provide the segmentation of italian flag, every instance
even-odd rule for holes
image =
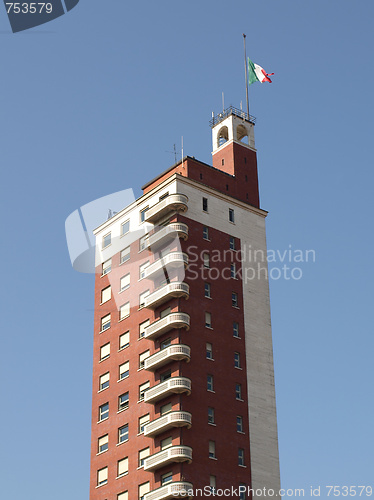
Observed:
[[[269,73],[271,74],[266,73],[264,69],[260,66],[254,63],[248,58],[248,77],[249,85],[250,85],[258,81],[262,83],[267,82],[272,83],[272,80],[268,77],[275,74],[273,73]]]

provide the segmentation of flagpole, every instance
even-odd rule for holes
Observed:
[[[246,46],[246,36],[243,32],[244,51],[245,72],[245,76],[246,92],[246,101],[248,118],[248,120],[250,116],[249,113],[249,102],[248,83],[248,70],[247,65]]]

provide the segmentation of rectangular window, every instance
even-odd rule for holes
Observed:
[[[145,360],[150,356],[150,351],[148,350],[140,354],[139,355],[139,369],[143,369],[144,367]]]
[[[119,380],[122,380],[128,377],[129,375],[129,361],[127,361],[119,366]]]
[[[235,218],[234,209],[229,209],[229,221],[233,223],[235,222]]]
[[[109,416],[109,404],[108,402],[100,406],[99,407],[99,422],[100,422],[108,418]]]
[[[239,324],[236,322],[234,322],[233,325],[233,336],[237,338],[239,338]]]
[[[171,338],[170,338],[163,340],[160,344],[160,350],[164,350],[165,349],[171,345]]]
[[[169,196],[169,192],[167,192],[165,193],[159,197],[159,201],[161,201]]]
[[[107,287],[101,291],[101,303],[104,303],[110,300],[111,298],[111,286],[109,286]]]
[[[149,423],[150,419],[150,415],[148,414],[144,415],[139,418],[139,434],[143,433],[145,425]]]
[[[150,207],[147,207],[143,209],[140,212],[140,222],[144,222],[145,221],[146,213],[149,208]]]
[[[148,261],[139,266],[139,279],[143,279],[145,276],[145,271],[150,264],[149,261]]]
[[[148,447],[144,449],[143,449],[138,452],[138,467],[143,467],[145,458],[147,458],[150,454],[150,448]]]
[[[148,289],[147,291],[146,291],[139,295],[139,308],[141,308],[145,306],[145,301],[148,296],[149,296],[150,292]]]
[[[108,467],[105,467],[97,471],[97,486],[101,486],[108,483]]]
[[[139,401],[143,401],[144,399],[144,394],[146,390],[150,387],[150,382],[148,381],[139,386]]]
[[[111,233],[109,233],[104,236],[103,237],[102,244],[102,248],[104,248],[108,247],[111,243]]]
[[[230,270],[231,278],[236,279],[236,265],[235,263],[231,263]]]
[[[242,389],[241,384],[236,384],[236,399],[238,400],[242,400]]]
[[[208,253],[204,253],[203,256],[203,264],[205,268],[209,268],[210,266],[210,257]]]
[[[147,244],[147,235],[143,236],[139,239],[139,251],[143,251],[146,248]]]
[[[161,319],[167,316],[171,313],[171,307],[169,307],[165,309],[160,312],[160,319]]]
[[[239,352],[235,352],[234,355],[234,364],[235,368],[241,368],[240,352],[239,354]]]
[[[170,377],[171,379],[171,369],[168,370],[164,372],[160,375],[160,381],[161,383],[169,379]]]
[[[230,236],[230,240],[229,245],[230,250],[236,250],[236,246],[235,239],[234,237]]]
[[[124,491],[126,492],[123,492],[117,495],[117,500],[129,500],[128,493],[128,491]]]
[[[104,275],[108,274],[111,270],[111,259],[109,259],[104,262],[103,261],[102,268],[102,275]]]
[[[109,386],[110,375],[109,372],[106,373],[100,376],[99,383],[99,390],[102,390],[108,388]]]
[[[140,485],[139,485],[138,489],[139,495],[138,493],[139,499],[140,500],[144,500],[145,495],[150,491],[150,484],[151,483],[147,482]]]
[[[214,424],[215,422],[215,412],[214,408],[209,407],[208,410],[208,423],[210,424]]]
[[[166,404],[161,406],[160,408],[160,412],[161,416],[162,416],[172,411],[172,403],[168,403]]]
[[[130,336],[130,332],[128,331],[119,336],[119,349],[123,349],[129,346]]]
[[[100,361],[105,360],[103,359],[109,358],[110,354],[110,343],[104,344],[106,345],[101,346],[100,351]]]
[[[121,235],[124,235],[128,233],[130,228],[130,221],[128,220],[121,224]]]
[[[161,486],[166,485],[171,482],[172,482],[173,476],[172,471],[166,473],[161,476]]]
[[[108,450],[108,434],[106,434],[98,439],[98,453],[101,453]]]
[[[129,431],[128,428],[128,424],[125,424],[125,425],[119,428],[118,431],[118,443],[122,443],[128,440]]]
[[[212,328],[212,322],[211,313],[207,312],[205,312],[205,326],[208,328]]]
[[[125,410],[129,408],[129,393],[127,392],[119,396],[118,401],[118,410],[120,411]]]
[[[111,314],[108,314],[101,318],[101,332],[102,332],[110,328],[111,324]]]
[[[128,473],[128,457],[127,457],[117,461],[117,473],[118,477],[119,477]]]
[[[244,449],[240,448],[238,450],[238,465],[243,466],[245,465],[244,454]]]
[[[162,440],[161,441],[160,446],[161,444],[161,450],[164,450],[172,446],[172,437],[170,436]]]
[[[239,500],[246,500],[246,490],[247,488],[245,484],[244,483],[240,483],[239,487],[240,485],[241,489],[240,487],[240,493]]]
[[[232,306],[234,307],[238,307],[238,294],[234,292],[232,292]]]
[[[130,302],[128,302],[120,306],[119,313],[119,320],[122,320],[126,318],[130,315]]]
[[[120,256],[120,264],[122,264],[130,259],[130,246],[127,247],[121,251]]]
[[[208,212],[208,199],[204,197],[202,199],[202,207],[204,212]]]
[[[237,416],[237,432],[238,432],[242,433],[243,431],[243,417],[241,416]]]
[[[143,338],[145,334],[145,329],[150,325],[150,321],[149,319],[143,322],[144,323],[139,324],[139,338]]]
[[[214,375],[207,375],[207,390],[210,391],[214,391],[213,376]]]
[[[209,458],[216,458],[215,441],[209,441]]]
[[[121,292],[124,291],[130,287],[130,273],[129,273],[122,277],[121,276],[120,283],[120,290]]]
[[[203,228],[203,238],[204,240],[208,240],[209,242],[209,228],[205,226]]]
[[[209,359],[213,359],[213,348],[211,343],[206,343],[206,358]]]
[[[204,294],[206,298],[211,298],[211,287],[210,283],[205,283],[204,286]]]

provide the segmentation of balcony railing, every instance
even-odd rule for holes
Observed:
[[[171,482],[169,484],[156,489],[148,493],[144,496],[144,500],[170,500],[174,498],[180,498],[189,499],[193,497],[188,495],[188,492],[193,492],[193,485],[188,482]]]
[[[152,471],[174,462],[186,462],[190,463],[192,460],[192,450],[190,447],[182,445],[178,445],[176,446],[172,446],[155,454],[148,457],[144,460],[144,471]]]
[[[190,316],[186,313],[176,312],[178,313],[172,313],[159,320],[153,323],[145,329],[144,337],[148,339],[154,339],[163,334],[173,329],[178,328],[185,328],[189,331],[190,321]]]
[[[182,282],[171,282],[152,293],[145,298],[144,306],[150,308],[155,308],[174,297],[180,297],[189,298],[189,284]]]
[[[173,411],[157,419],[152,421],[145,425],[144,430],[144,436],[154,436],[167,430],[174,427],[184,427],[190,428],[192,424],[192,417],[191,413],[183,411]]]
[[[144,394],[144,402],[149,403],[154,403],[172,394],[187,393],[188,396],[191,392],[191,379],[184,377],[173,377],[153,387],[146,390]]]
[[[145,359],[144,365],[144,369],[153,371],[166,364],[174,360],[186,360],[188,363],[190,360],[190,352],[191,350],[189,346],[181,344],[173,344],[168,347],[157,352],[149,357]]]
[[[187,204],[188,202],[188,197],[182,194],[171,194],[162,200],[152,207],[148,209],[145,215],[145,221],[148,222],[154,223],[161,218],[173,212],[186,212],[188,208]]]
[[[175,223],[171,223],[161,228],[157,228],[157,230],[149,233],[145,240],[145,245],[155,251],[159,246],[166,245],[168,241],[178,237],[184,240],[188,240],[188,227],[186,224],[177,222]]]
[[[188,264],[188,254],[181,252],[172,252],[157,260],[146,268],[144,272],[144,277],[149,279],[150,278],[154,279],[166,269],[168,270],[172,268],[186,268]]]

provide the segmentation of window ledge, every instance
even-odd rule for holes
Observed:
[[[107,484],[109,483],[107,482],[104,483],[100,485],[98,485],[97,484],[96,489],[106,485]]]
[[[110,327],[103,330],[100,330],[99,333],[100,334],[110,329]]]
[[[99,363],[100,363],[110,358],[110,356],[109,356],[105,358],[100,360]]]
[[[99,390],[98,393],[100,393],[110,388],[109,387],[109,386],[105,388]]]
[[[98,421],[97,424],[98,424],[105,421],[109,419],[109,417],[107,417],[103,419]]]
[[[120,322],[130,317],[130,314],[128,314],[128,315],[124,317],[119,319],[118,322]]]
[[[209,297],[205,295],[204,298],[206,298],[212,300],[212,297],[209,296]]]
[[[247,468],[247,466],[245,465],[238,464],[238,466],[243,468]]]
[[[237,401],[244,402],[244,400],[239,398],[236,398]]]
[[[111,298],[103,302],[100,302],[99,306],[100,304],[100,306],[110,301],[112,297]]]
[[[120,443],[118,443],[116,445],[117,447],[128,442],[128,439],[124,441]]]
[[[208,422],[208,425],[215,426],[217,425],[214,423]]]
[[[120,294],[125,291],[127,291],[130,287],[131,286],[127,286],[127,287],[119,291],[118,294]]]
[[[123,265],[124,264],[130,260],[130,258],[126,260],[125,259],[122,263],[121,261],[119,265]]]
[[[206,326],[205,324],[205,328],[212,330],[214,329],[210,326]]]
[[[246,433],[242,431],[237,431],[237,433],[245,435],[244,434]]]
[[[116,479],[119,479],[123,477],[128,475],[128,472],[126,472],[116,477]]]
[[[243,370],[243,368],[242,367],[238,367],[234,366],[234,368],[239,370]]]
[[[219,460],[215,457],[209,457],[209,459],[215,460]]]
[[[111,271],[106,272],[108,273],[103,274],[100,276],[101,278],[109,274]]]
[[[128,407],[126,408],[124,408],[117,411],[117,414],[122,413],[122,412],[127,410],[130,408]]]
[[[122,381],[127,379],[128,377],[129,379],[129,375],[127,375],[127,376],[122,378],[122,379],[117,380],[117,384],[118,383]]]
[[[125,346],[120,348],[119,350],[118,348],[118,352],[119,352],[129,347],[130,344],[129,344],[125,345]]]
[[[211,361],[215,361],[214,358],[209,358],[207,357],[206,359]]]
[[[103,451],[97,453],[96,456],[98,456],[104,453],[108,452],[108,448],[107,450],[103,450]]]
[[[215,391],[213,390],[207,389],[207,392],[215,393]]]
[[[232,305],[232,307],[236,309],[240,309],[240,307],[238,306]]]

